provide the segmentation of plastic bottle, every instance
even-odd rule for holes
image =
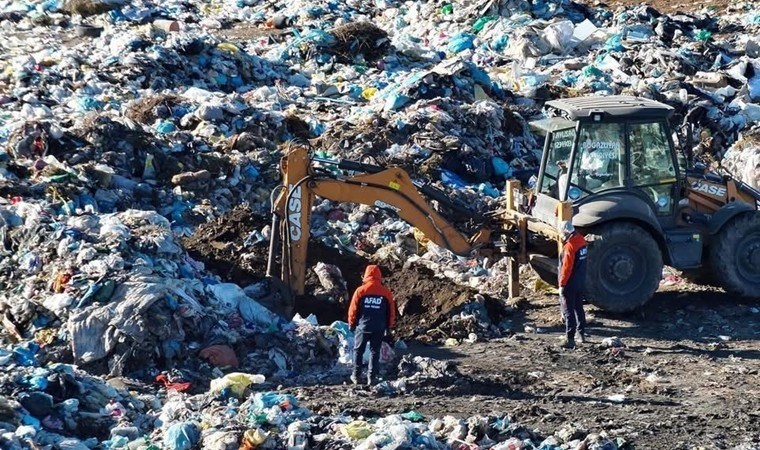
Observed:
[[[307,438],[305,433],[301,431],[296,431],[291,433],[288,440],[288,444],[287,449],[290,450],[303,450],[307,448],[308,442]]]
[[[695,33],[695,38],[699,41],[704,43],[711,39],[712,35],[712,33],[706,30],[700,30]]]
[[[480,18],[476,20],[472,27],[473,32],[477,33],[481,31],[485,26],[488,22],[495,20],[495,17],[491,16],[486,16]]]

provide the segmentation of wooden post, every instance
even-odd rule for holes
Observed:
[[[508,257],[508,290],[509,298],[512,299],[519,297],[520,295],[519,270],[520,266],[517,258],[513,257]]]
[[[519,263],[524,264],[528,263],[527,248],[527,231],[528,223],[526,218],[520,218],[518,221],[519,225],[520,241],[520,248]]]
[[[516,257],[508,257],[508,293],[510,300],[520,296],[520,288],[519,275],[520,263],[526,258],[524,249],[526,244],[527,234],[527,223],[522,219],[517,219],[516,226],[520,229],[521,249],[520,254]],[[519,180],[509,180],[506,184],[506,207],[508,211],[517,211],[517,206],[515,200],[515,191],[520,190],[520,184]]]
[[[520,180],[508,180],[506,183],[506,206],[508,210],[513,211],[517,210],[515,202],[515,198],[514,191],[520,189]]]

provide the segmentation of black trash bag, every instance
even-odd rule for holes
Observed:
[[[481,183],[489,181],[494,175],[492,165],[490,159],[471,153],[464,154],[458,151],[451,151],[444,154],[443,159],[442,168],[450,171],[458,175],[465,181],[469,183]]]

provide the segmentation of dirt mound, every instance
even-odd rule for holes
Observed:
[[[396,271],[388,276],[386,283],[394,294],[400,315],[396,327],[396,336],[404,338],[417,336],[432,328],[441,324],[459,307],[473,299],[476,292],[454,284],[448,280],[435,278],[433,270],[421,267],[415,267],[404,270]]]
[[[254,232],[259,231],[270,222],[270,218],[257,215],[246,205],[240,205],[214,222],[201,225],[193,235],[183,240],[184,247],[192,257],[204,263],[208,269],[224,279],[245,286],[264,279],[268,255],[268,241],[246,246],[245,242]],[[429,330],[442,324],[459,308],[473,299],[476,292],[470,289],[458,286],[448,280],[437,278],[432,270],[422,267],[390,269],[382,266],[385,282],[394,294],[400,314],[396,329],[396,336],[406,339],[423,335]],[[337,266],[340,270],[350,296],[361,283],[364,269],[371,262],[363,256],[329,247],[316,240],[309,243],[305,293],[304,298],[296,299],[296,311],[302,315],[315,314],[322,325],[338,320],[346,321],[347,303],[318,294],[321,287],[320,281],[313,268],[319,262]]]
[[[77,14],[83,17],[87,17],[95,15],[102,14],[118,7],[119,3],[110,3],[101,1],[89,0],[69,0],[63,5],[63,10],[71,14]]]
[[[167,115],[174,106],[180,102],[180,98],[174,95],[168,95],[162,94],[147,97],[137,101],[128,107],[125,115],[129,118],[143,124],[152,124],[158,117],[157,112],[161,107]]]
[[[269,221],[264,217],[255,215],[248,205],[240,205],[214,222],[201,225],[192,236],[186,238],[181,242],[192,258],[204,263],[208,269],[226,280],[245,286],[260,280],[265,276],[268,252],[267,243],[261,243],[247,247],[243,244],[253,231],[262,229]]]
[[[370,22],[356,22],[340,26],[328,32],[335,38],[335,43],[330,50],[345,61],[352,61],[354,56],[361,55],[368,61],[375,61],[383,56],[390,49],[390,42],[386,32]]]
[[[270,223],[270,218],[255,214],[248,205],[240,205],[214,222],[200,225],[193,235],[183,240],[182,244],[191,257],[204,263],[206,268],[223,279],[244,286],[260,281],[265,277],[268,257],[268,241],[245,245],[255,231],[260,231]],[[319,279],[312,269],[319,262],[338,266],[345,280],[349,294],[360,285],[364,268],[369,262],[360,256],[324,246],[320,242],[312,241],[309,245],[305,294],[304,298],[296,299],[296,312],[304,316],[312,313],[316,315],[321,323],[328,324],[336,320],[346,320],[347,305],[340,302],[332,302],[314,293],[321,287]],[[276,267],[279,267],[280,259],[276,258]]]

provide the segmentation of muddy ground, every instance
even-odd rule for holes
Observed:
[[[653,7],[663,13],[678,13],[693,14],[706,8],[719,13],[727,12],[747,11],[753,9],[753,2],[749,1],[745,2],[734,2],[727,0],[695,0],[691,1],[653,0],[644,1],[632,0],[581,0],[579,3],[600,7],[605,7],[614,11],[620,7],[628,7],[642,5],[647,5]]]
[[[614,316],[588,305],[591,341],[573,351],[560,350],[558,344],[562,331],[555,295],[524,291],[525,299],[515,303],[500,299],[488,299],[487,306],[494,323],[506,319],[512,332],[501,338],[449,347],[426,344],[427,331],[436,327],[461,306],[473,299],[475,293],[436,277],[427,269],[384,268],[388,283],[398,299],[401,314],[397,335],[406,339],[411,354],[453,361],[460,376],[406,394],[389,396],[343,385],[282,386],[284,390],[297,392],[307,407],[322,413],[356,412],[371,417],[416,410],[431,417],[449,414],[462,417],[478,414],[505,413],[516,421],[549,435],[571,421],[593,432],[603,431],[628,438],[639,449],[727,448],[752,441],[760,448],[760,304],[740,300],[717,290],[684,283],[662,288],[647,306],[633,315]],[[262,264],[241,264],[252,260],[240,243],[252,230],[267,223],[238,211],[211,225],[202,227],[185,243],[192,254],[204,260],[208,267],[242,284],[261,276]],[[312,244],[309,261],[312,265],[319,261],[340,265],[351,292],[358,284],[366,259]],[[311,303],[322,324],[341,317],[346,311]],[[619,336],[627,346],[620,352],[600,347],[603,338]],[[312,273],[307,284],[312,291],[319,282]],[[227,247],[212,243],[227,240]]]
[[[462,417],[493,412],[508,414],[517,422],[549,434],[571,421],[592,432],[606,431],[612,435],[625,436],[639,449],[729,448],[748,442],[760,448],[760,314],[757,304],[744,303],[722,293],[703,291],[694,286],[678,286],[679,291],[660,292],[640,313],[628,317],[610,316],[593,307],[587,308],[591,318],[591,342],[573,351],[560,350],[557,344],[561,331],[557,317],[556,297],[537,295],[521,305],[512,318],[516,328],[533,327],[539,332],[519,332],[514,337],[450,347],[410,345],[410,353],[452,360],[464,378],[460,385],[443,385],[408,395],[390,396],[377,395],[366,389],[343,386],[308,386],[299,390],[308,407],[327,412],[349,411],[372,416],[416,410],[430,417],[449,414]],[[627,346],[620,354],[613,354],[599,345],[604,337],[621,337]],[[615,395],[624,395],[624,400],[609,398]]]

